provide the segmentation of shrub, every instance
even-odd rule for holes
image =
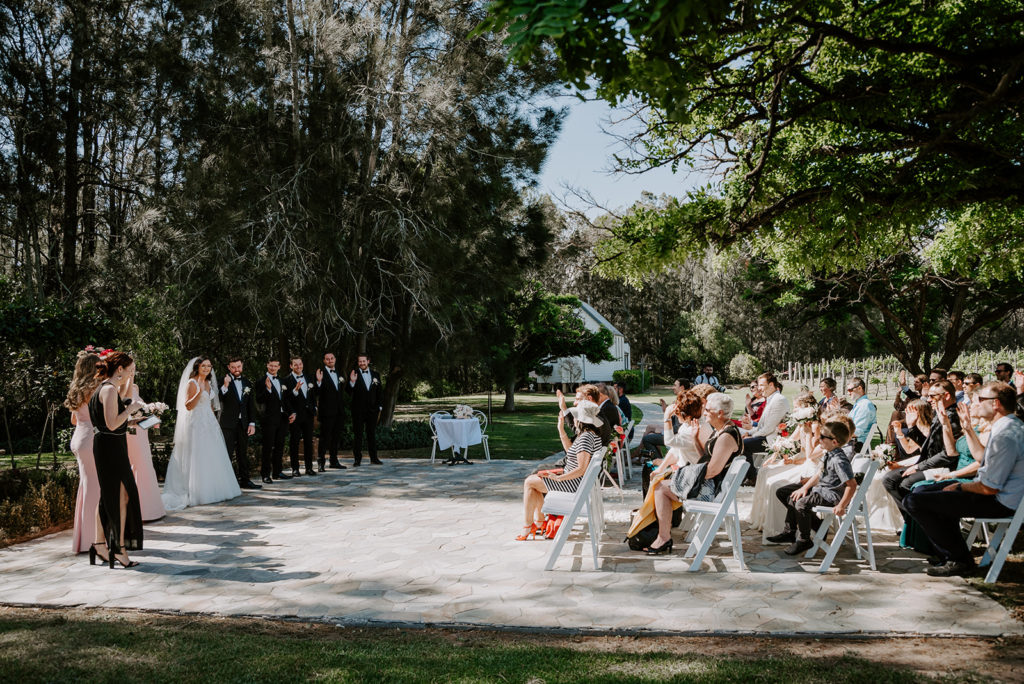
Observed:
[[[378,427],[376,433],[376,439],[378,450],[392,450],[430,447],[432,442],[432,434],[427,420],[416,420],[414,421],[396,421],[388,428]],[[339,442],[339,449],[352,449],[353,435],[351,425],[347,425],[345,430],[341,434]]]
[[[5,471],[0,480],[0,546],[5,545],[12,540],[34,532],[71,521],[74,514],[78,483],[77,471],[60,468],[55,470],[29,470]]]
[[[627,393],[635,393],[642,392],[651,385],[651,373],[646,371],[634,370],[618,370],[613,372],[613,380],[616,382],[621,382],[625,383]]]
[[[764,370],[763,364],[756,358],[744,352],[740,352],[733,357],[729,364],[728,368],[729,376],[739,382],[749,382],[765,371]]]

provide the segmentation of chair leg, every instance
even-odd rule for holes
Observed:
[[[979,563],[982,567],[989,565],[993,560],[993,550],[998,549],[1004,537],[1006,531],[1007,525],[998,523],[993,531],[985,552]]]
[[[830,528],[834,516],[829,512],[822,519],[822,524],[815,533],[812,538],[813,546],[807,552],[803,558],[807,559],[813,558],[821,547],[825,536]]]
[[[977,538],[981,528],[983,527],[983,523],[975,520],[972,525],[971,529],[968,535],[966,542],[967,547],[970,548],[972,547]]]
[[[487,436],[485,435],[482,441],[486,460],[490,462],[491,458],[489,451],[489,444]]]
[[[713,518],[705,528],[707,533],[702,537],[698,534],[699,546],[688,569],[689,572],[695,572],[701,568],[702,562],[714,539],[717,532],[720,529],[727,510],[721,509]]]
[[[827,572],[833,561],[853,522],[853,516],[847,515],[840,524],[835,534],[833,541],[829,546],[825,556],[819,569],[819,573]]]
[[[738,562],[741,570],[745,571],[746,569],[742,545],[742,538],[739,520],[739,516],[735,512],[732,516],[732,527],[734,539],[733,540],[733,548],[734,556]]]
[[[435,461],[435,455],[438,444],[436,435],[433,439],[430,461],[432,465]]]
[[[1020,523],[1014,524],[1011,522],[1005,529],[1003,538],[993,558],[991,566],[988,571],[984,580],[987,584],[996,582],[1007,557],[1012,547],[1020,527]],[[1005,525],[999,524],[993,536]]]
[[[870,524],[870,512],[865,510],[864,513],[864,522],[867,546],[868,555],[870,567],[873,571],[877,570],[876,565],[875,556],[873,548],[873,542]]]
[[[856,559],[861,560],[862,556],[860,543],[856,516],[852,516],[851,528],[852,538]]]

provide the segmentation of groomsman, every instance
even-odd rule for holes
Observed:
[[[285,400],[285,410],[290,424],[289,449],[293,477],[300,476],[298,459],[299,439],[303,441],[305,472],[307,476],[317,475],[313,465],[313,421],[316,414],[316,396],[315,386],[303,374],[303,360],[299,357],[293,357],[290,362],[291,372],[282,382]]]
[[[247,452],[248,438],[255,433],[255,408],[252,387],[249,381],[242,377],[243,364],[240,358],[235,357],[228,362],[228,372],[225,376],[220,390],[222,409],[219,420],[228,452],[235,455],[238,482],[241,489],[260,489],[261,485],[252,482],[250,478],[250,465]]]
[[[256,385],[256,401],[263,407],[261,469],[262,481],[268,485],[274,481],[270,478],[286,480],[292,477],[283,473],[283,455],[285,435],[288,428],[288,415],[285,408],[281,382],[277,377],[281,365],[279,360],[271,358],[266,364],[267,372],[263,382]]]
[[[325,452],[330,454],[330,467],[343,470],[347,467],[338,461],[337,452],[340,434],[344,421],[344,408],[342,402],[341,382],[335,369],[336,359],[334,353],[326,352],[323,357],[323,367],[316,371],[316,380],[318,404],[317,414],[320,430],[320,438],[318,448],[318,462],[321,473],[325,468]]]
[[[347,390],[352,396],[351,408],[353,427],[353,446],[354,466],[360,466],[362,458],[361,451],[364,431],[367,438],[370,460],[371,464],[382,464],[377,455],[375,430],[381,408],[381,383],[379,374],[369,369],[369,357],[365,354],[359,354],[357,358],[358,369],[351,371]]]

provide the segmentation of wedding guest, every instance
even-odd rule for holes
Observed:
[[[921,446],[928,437],[935,418],[935,413],[931,404],[925,399],[920,398],[911,401],[906,407],[906,428],[901,428],[901,424],[893,423],[893,428],[897,436],[896,446],[900,458],[897,460],[903,460],[910,456],[919,454]]]
[[[281,382],[277,376],[281,365],[279,359],[271,358],[266,365],[267,372],[262,383],[256,385],[256,400],[263,408],[261,447],[261,474],[263,483],[272,484],[274,480],[288,480],[293,476],[283,473],[283,458],[284,442],[289,423],[289,415],[286,411]]]
[[[358,354],[357,359],[358,370],[351,370],[347,390],[352,396],[351,408],[353,425],[353,466],[360,466],[362,458],[362,445],[365,434],[371,464],[381,465],[382,463],[378,457],[376,442],[376,425],[382,408],[381,401],[382,386],[379,374],[370,369],[370,357],[365,354]]]
[[[908,496],[905,505],[907,512],[920,526],[936,550],[939,563],[925,570],[931,576],[969,575],[975,570],[975,560],[965,542],[960,525],[961,518],[1000,518],[1013,516],[1024,495],[1024,423],[1013,413],[1016,409],[1016,390],[1007,383],[997,381],[985,384],[977,395],[979,417],[992,423],[991,433],[983,455],[983,463],[974,482],[949,484],[941,482],[917,489]]]
[[[71,412],[71,421],[75,428],[69,445],[78,462],[79,478],[74,518],[72,543],[73,553],[81,553],[96,545],[102,547],[105,543],[98,515],[100,495],[100,485],[96,471],[93,444],[94,440],[93,429],[88,406],[89,400],[101,383],[96,373],[96,366],[101,357],[90,348],[78,353],[72,380],[64,404]]]
[[[758,388],[765,401],[763,412],[757,425],[753,426],[752,421],[745,421],[739,432],[743,437],[743,451],[751,465],[747,475],[747,480],[751,485],[756,482],[757,470],[753,464],[753,454],[765,450],[767,438],[777,434],[779,424],[784,420],[790,409],[790,402],[782,395],[782,383],[771,373],[764,373],[758,377]]]
[[[836,517],[843,515],[853,497],[857,484],[849,458],[842,448],[849,440],[851,435],[846,425],[838,421],[828,421],[820,429],[820,438],[822,445],[827,451],[822,458],[822,470],[802,484],[795,484],[782,487],[777,491],[777,497],[787,509],[784,532],[767,539],[773,543],[790,543],[784,552],[791,556],[801,554],[812,547],[812,529],[816,530],[822,524],[814,510],[814,506],[831,506]]]
[[[645,429],[645,432],[641,439],[641,449],[654,454],[656,458],[661,458],[661,447],[664,446],[664,436],[659,426],[650,423]],[[673,394],[676,398],[681,392],[686,391],[687,380],[683,378],[677,378],[673,384]],[[660,408],[663,412],[669,407],[664,399],[659,399]],[[677,429],[676,419],[673,417],[673,429]]]
[[[605,383],[599,382],[594,384],[598,388],[599,402],[599,414],[603,422],[601,433],[603,445],[607,446],[615,436],[615,427],[621,426],[620,416],[616,406],[617,394]]]
[[[248,438],[255,434],[255,407],[252,386],[247,378],[242,377],[243,363],[239,357],[234,357],[229,360],[227,373],[220,388],[222,409],[219,421],[228,453],[234,455],[238,485],[242,489],[261,489],[261,485],[252,482],[250,463],[248,457]]]
[[[316,378],[318,403],[317,410],[317,419],[319,424],[320,436],[318,447],[318,464],[322,473],[325,468],[327,455],[332,469],[347,469],[338,459],[338,446],[341,432],[344,425],[344,407],[342,401],[342,385],[335,367],[337,359],[333,353],[327,351],[323,357],[323,366],[316,371]]]
[[[1006,362],[999,362],[994,369],[994,374],[997,381],[1009,384],[1012,387],[1017,388],[1014,382],[1014,369],[1012,365]]]
[[[700,419],[703,412],[703,402],[693,391],[684,391],[678,395],[675,402],[665,410],[663,423],[664,445],[670,449],[656,471],[652,472],[652,477],[668,468],[699,462],[702,456],[702,445],[699,440],[700,434]],[[673,417],[679,426],[673,430]]]
[[[929,373],[929,384],[933,384],[947,379],[948,373],[947,369],[939,368],[933,368]]]
[[[941,425],[936,417],[929,426],[927,436],[920,448],[920,457],[917,463],[908,467],[902,467],[891,471],[882,478],[883,486],[904,513],[903,500],[915,483],[925,479],[924,471],[933,468],[955,466],[957,458],[946,455],[943,442]],[[959,439],[962,433],[958,415],[956,411],[955,391],[948,379],[930,385],[928,397],[934,414],[944,410],[952,426],[954,438]]]
[[[976,394],[981,387],[984,381],[981,375],[977,373],[970,373],[965,376],[963,384],[965,393],[964,402],[968,404],[972,403]]]
[[[712,364],[705,364],[703,368],[703,372],[694,379],[694,385],[705,384],[711,385],[716,391],[722,392],[723,390],[718,378],[714,374]]]
[[[953,384],[956,391],[955,397],[958,404],[963,403],[967,400],[964,383],[966,376],[962,371],[952,370],[947,374],[947,378]]]
[[[131,415],[143,407],[141,402],[127,399],[127,389],[135,370],[134,360],[122,351],[110,351],[96,366],[97,377],[103,382],[89,400],[90,419],[95,428],[94,449],[97,476],[100,484],[99,516],[106,544],[102,549],[97,545],[90,547],[90,564],[98,557],[107,562],[112,569],[115,561],[127,569],[139,564],[128,557],[128,550],[141,550],[143,546],[143,532],[139,497],[128,459],[126,433]]]
[[[315,385],[308,380],[303,373],[303,361],[301,357],[291,357],[290,362],[291,373],[281,382],[285,400],[285,408],[290,426],[289,443],[292,477],[300,477],[298,452],[300,440],[302,441],[305,470],[305,475],[310,476],[316,475],[313,463],[313,423],[316,412]]]
[[[741,425],[749,419],[750,425],[757,425],[765,407],[765,399],[762,394],[758,383],[756,380],[750,384],[749,392],[745,398],[745,407],[743,420],[739,424]]]
[[[515,538],[520,541],[536,537],[537,532],[543,528],[542,506],[545,494],[550,491],[575,493],[590,462],[591,457],[602,448],[600,429],[603,423],[596,403],[584,398],[574,406],[560,411],[557,422],[559,437],[566,454],[564,469],[542,471],[530,475],[524,480],[523,495],[525,522],[522,534]],[[575,439],[570,440],[566,433],[564,411],[573,418],[577,431]]]
[[[905,410],[910,401],[920,398],[928,389],[928,376],[921,374],[915,376],[913,382],[913,389],[907,386],[907,375],[905,370],[901,370],[898,377],[900,389],[893,403],[893,411],[890,416],[888,423],[890,427],[886,436],[886,443],[898,445],[896,430],[893,426],[898,422],[900,429],[908,428],[909,424],[904,423],[906,418]]]
[[[706,399],[705,414],[714,431],[703,445],[703,455],[698,464],[681,468],[672,476],[654,483],[652,487],[658,523],[658,536],[645,551],[650,555],[666,554],[672,551],[671,524],[673,504],[689,498],[705,501],[712,501],[720,490],[722,482],[733,459],[742,452],[742,447],[739,430],[730,420],[733,406],[732,399],[725,393],[713,393]]]
[[[167,515],[162,500],[157,477],[154,467],[148,434],[148,430],[141,427],[129,428],[126,438],[128,455],[139,494],[141,515],[144,522],[157,520]],[[132,380],[130,384],[129,395],[131,399],[143,404],[137,384]]]
[[[839,400],[835,393],[838,384],[834,378],[829,377],[823,379],[819,384],[819,389],[823,395],[821,400],[817,404],[819,416],[825,412],[831,410],[838,408]]]
[[[633,420],[633,414],[631,402],[626,393],[626,385],[622,382],[617,382],[613,385],[618,396],[618,408],[625,418],[625,425]],[[631,427],[627,439],[627,444],[631,442],[635,431],[635,427]]]
[[[862,378],[855,377],[847,382],[846,392],[853,399],[853,405],[850,411],[850,417],[856,426],[856,430],[852,438],[854,452],[858,452],[865,442],[869,442],[871,437],[870,432],[876,421],[877,408],[866,396],[866,387]]]

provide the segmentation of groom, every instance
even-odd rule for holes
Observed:
[[[240,358],[235,357],[229,361],[227,374],[220,389],[222,409],[219,421],[223,434],[228,453],[234,453],[237,467],[236,476],[241,489],[260,489],[261,485],[252,482],[250,478],[250,466],[247,453],[248,437],[255,433],[255,410],[253,390],[250,382],[242,376],[243,363]]]

